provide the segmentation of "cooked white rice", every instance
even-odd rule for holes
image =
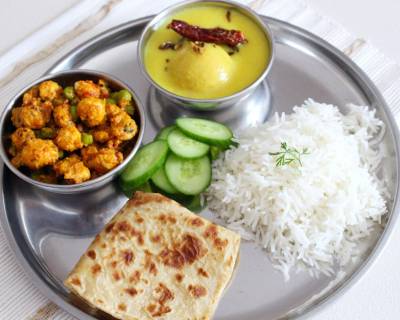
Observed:
[[[322,273],[328,275],[332,274],[336,263],[342,267],[359,254],[358,248],[360,240],[368,236],[375,224],[379,223],[386,210],[382,187],[378,182],[374,173],[381,162],[381,155],[371,148],[371,141],[376,134],[384,130],[382,122],[375,117],[375,111],[371,111],[366,107],[346,105],[348,112],[344,116],[336,106],[317,103],[310,99],[300,107],[295,107],[290,115],[278,114],[269,122],[252,127],[240,132],[238,138],[239,146],[226,152],[222,158],[214,162],[212,183],[207,192],[206,197],[211,210],[226,221],[227,227],[237,231],[246,239],[254,239],[266,250],[274,266],[282,271],[288,280],[290,270],[307,269],[313,276]],[[301,150],[307,147],[309,154],[301,156],[302,165],[295,161],[288,165],[276,167],[276,156],[268,154],[280,151],[281,142],[287,142],[288,146]]]

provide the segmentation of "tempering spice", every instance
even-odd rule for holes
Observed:
[[[246,43],[245,35],[241,31],[237,30],[229,30],[218,27],[214,28],[202,28],[198,26],[188,24],[184,21],[174,19],[168,26],[168,27],[176,32],[182,36],[192,41],[196,41],[210,43],[222,44],[227,45],[230,47],[235,47],[241,44]]]

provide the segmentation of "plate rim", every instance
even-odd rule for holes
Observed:
[[[392,233],[399,216],[399,209],[400,201],[399,196],[400,144],[399,131],[393,115],[386,101],[377,87],[361,68],[341,51],[320,37],[302,28],[281,20],[263,15],[260,15],[264,22],[272,22],[278,26],[282,26],[289,30],[293,33],[315,43],[347,66],[358,77],[377,100],[381,102],[380,108],[384,111],[390,126],[390,132],[393,136],[396,167],[396,183],[393,202],[393,209],[381,234],[375,245],[368,255],[353,273],[337,286],[333,288],[329,295],[320,297],[310,304],[305,303],[303,309],[301,305],[295,308],[301,310],[300,314],[290,312],[275,320],[284,319],[301,319],[308,318],[319,312],[327,305],[334,302],[344,294],[366,274],[381,255]],[[1,200],[0,209],[0,220],[6,240],[18,263],[29,279],[42,294],[61,308],[72,315],[81,319],[97,320],[92,315],[85,312],[56,293],[51,287],[32,267],[17,241],[6,212],[6,206],[4,194],[4,173],[6,169],[4,164],[0,161],[0,196]],[[108,29],[86,40],[69,51],[54,63],[44,74],[50,74],[64,69],[60,68],[66,60],[83,52],[101,39],[129,28],[134,28],[141,24],[148,22],[155,15],[151,15],[137,19],[131,20]],[[43,267],[39,260],[39,265]]]

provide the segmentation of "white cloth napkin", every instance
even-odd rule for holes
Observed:
[[[61,56],[83,41],[102,31],[126,21],[156,13],[165,7],[178,1],[174,0],[134,0],[86,0],[80,2],[74,7],[0,57],[0,105],[4,105],[18,89],[39,76]],[[304,0],[254,0],[252,1],[241,1],[249,4],[260,13],[290,22],[320,36],[345,53],[364,70],[381,91],[397,120],[400,121],[400,67],[362,39],[357,39],[347,32],[342,26],[319,14],[305,4]],[[2,230],[0,228],[0,318],[10,320],[22,320],[26,319],[37,320],[55,319],[59,320],[74,319],[45,298],[32,284],[29,279],[22,271],[8,245]]]

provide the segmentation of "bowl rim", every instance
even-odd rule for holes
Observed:
[[[106,72],[88,69],[72,69],[43,75],[26,85],[21,89],[11,98],[2,111],[0,115],[0,157],[9,169],[16,175],[23,180],[35,186],[49,191],[65,193],[71,192],[91,190],[101,186],[103,182],[111,178],[125,167],[137,152],[141,144],[144,134],[146,122],[143,105],[135,91],[123,81],[116,77]],[[131,93],[137,108],[138,115],[140,120],[140,125],[135,144],[132,149],[123,161],[116,167],[104,174],[96,178],[81,183],[66,185],[40,182],[31,178],[19,170],[11,163],[4,145],[4,129],[7,116],[15,106],[17,100],[21,98],[25,92],[34,86],[46,80],[53,80],[57,81],[57,78],[69,75],[76,75],[80,74],[94,77],[103,78],[106,80],[110,80],[122,88],[127,90]]]
[[[186,0],[167,7],[153,17],[147,24],[140,36],[137,48],[138,63],[142,73],[145,77],[155,88],[171,98],[176,99],[183,100],[191,104],[198,104],[203,103],[216,104],[236,99],[241,97],[249,93],[263,81],[269,72],[273,64],[275,57],[275,52],[274,37],[271,29],[260,17],[256,12],[247,5],[230,0]],[[166,89],[157,83],[150,75],[145,67],[143,54],[145,45],[148,39],[147,35],[158,23],[172,14],[186,7],[193,5],[197,3],[210,4],[225,4],[238,9],[250,18],[261,28],[265,35],[269,45],[270,51],[268,62],[263,72],[259,75],[257,79],[252,82],[247,86],[236,92],[230,95],[217,98],[209,98],[205,99],[197,98],[192,98],[176,94]]]

